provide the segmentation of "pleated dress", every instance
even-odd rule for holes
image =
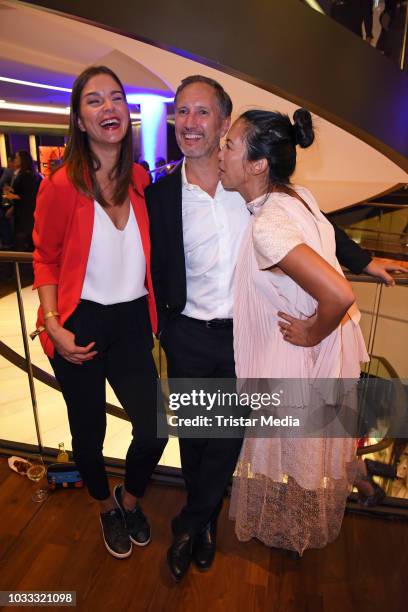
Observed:
[[[360,362],[367,361],[368,357],[359,324],[360,314],[355,304],[351,307],[342,323],[317,346],[308,348],[295,346],[284,340],[278,326],[278,310],[301,319],[312,316],[316,310],[317,301],[275,265],[295,247],[304,242],[342,274],[341,268],[336,258],[334,228],[321,212],[313,196],[307,189],[296,186],[295,189],[311,210],[295,197],[277,192],[258,198],[247,205],[253,215],[241,245],[234,281],[234,346],[237,377],[241,386],[249,379],[264,379],[262,386],[276,391],[276,379],[290,379],[293,397],[280,408],[282,415],[295,406],[303,412],[307,409],[307,389],[302,389],[301,379],[307,384],[318,379],[345,379],[352,382],[346,401],[348,411],[358,418],[355,383],[360,376]],[[302,554],[306,548],[321,548],[337,537],[342,523],[346,501],[354,479],[356,464],[356,439],[344,429],[344,436],[333,437],[333,429],[323,423],[318,436],[245,438],[233,481],[230,511],[238,538],[244,542],[255,537],[269,546],[292,550]]]

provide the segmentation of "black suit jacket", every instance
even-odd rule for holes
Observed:
[[[163,330],[168,320],[184,311],[186,300],[186,275],[182,220],[182,190],[181,163],[172,173],[147,188],[145,194],[150,223],[151,247],[151,270],[158,315],[158,331]],[[364,251],[353,241],[349,238],[345,232],[334,224],[336,243],[336,255],[340,263],[355,273],[360,273],[371,260],[370,255]]]
[[[146,203],[150,221],[151,251],[151,271],[158,316],[158,332],[162,331],[171,316],[176,316],[184,310],[186,302],[186,275],[182,220],[182,190],[181,163],[173,172],[147,188],[145,192]]]

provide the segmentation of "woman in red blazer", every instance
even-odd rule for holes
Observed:
[[[33,237],[35,246],[34,259],[35,287],[39,291],[40,305],[37,324],[42,345],[50,360],[66,402],[72,438],[73,455],[91,496],[99,501],[102,532],[106,548],[117,558],[129,557],[133,544],[144,546],[150,541],[150,526],[138,503],[167,442],[156,437],[156,386],[157,374],[151,352],[157,319],[150,272],[149,224],[144,198],[144,189],[150,182],[142,167],[132,163],[132,136],[129,112],[122,83],[110,69],[101,66],[87,68],[75,81],[71,99],[70,132],[62,167],[42,182],[37,201]],[[132,440],[127,453],[125,483],[110,492],[102,452],[106,428],[105,395],[106,379],[110,383],[132,423]]]

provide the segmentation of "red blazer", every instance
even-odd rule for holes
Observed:
[[[42,181],[37,198],[33,236],[35,250],[33,255],[34,269],[34,289],[44,285],[57,285],[57,305],[61,326],[74,311],[79,303],[86,271],[92,236],[94,219],[94,200],[78,192],[69,180],[64,166],[51,177]],[[129,189],[130,199],[138,225],[146,261],[146,276],[145,285],[148,292],[148,307],[153,332],[157,332],[157,316],[150,269],[150,249],[149,222],[143,193],[145,188],[149,183],[148,175],[141,166],[133,164],[133,178],[134,186]],[[54,354],[54,347],[46,331],[40,333],[41,343],[46,354],[51,358]],[[44,325],[43,314],[41,306],[38,311],[37,327]]]

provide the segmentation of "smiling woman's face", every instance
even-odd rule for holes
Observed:
[[[224,188],[234,190],[240,191],[240,187],[246,182],[248,164],[246,146],[244,139],[247,127],[245,121],[238,119],[229,130],[224,147],[219,154],[220,176]]]
[[[90,147],[108,145],[119,146],[125,135],[129,124],[129,112],[125,97],[118,83],[109,75],[101,73],[91,77],[84,87],[81,94],[78,123],[80,130],[87,133]]]

